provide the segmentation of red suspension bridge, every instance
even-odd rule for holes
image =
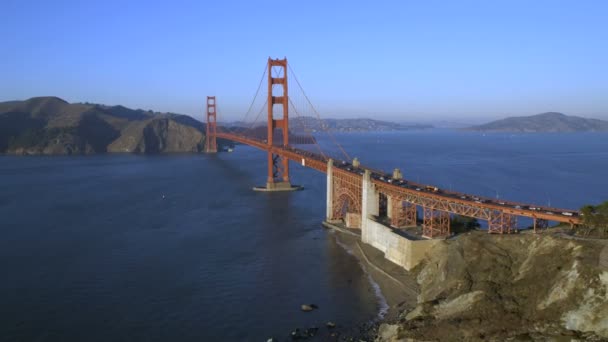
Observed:
[[[216,98],[212,96],[207,97],[206,115],[207,119],[206,152],[211,153],[217,152],[217,139],[223,139],[251,146],[267,152],[267,162],[268,166],[266,187],[258,190],[273,191],[284,191],[297,189],[291,183],[289,168],[291,161],[327,174],[327,221],[343,221],[349,228],[360,228],[367,217],[384,213],[393,227],[398,228],[417,225],[418,206],[422,209],[422,235],[431,238],[449,236],[451,213],[487,221],[489,233],[507,234],[516,231],[518,217],[532,218],[535,229],[547,227],[549,221],[566,223],[573,225],[580,223],[580,215],[578,211],[496,199],[441,189],[432,185],[416,183],[402,177],[398,169],[388,173],[361,165],[356,158],[352,159],[335,140],[328,129],[324,131],[335,145],[337,153],[323,150],[317,142],[313,134],[313,128],[305,126],[313,119],[322,123],[316,127],[326,128],[285,59],[269,59],[255,96],[243,122],[254,112],[258,116],[250,123],[235,127],[217,126],[217,115]],[[299,96],[288,96],[288,75],[292,76],[300,91]],[[295,113],[299,127],[294,127],[299,134],[290,133],[289,113]],[[259,96],[266,75],[268,91],[266,97]],[[299,147],[302,142],[308,143],[318,151]],[[258,121],[266,111],[265,127]],[[261,103],[260,110],[254,110],[256,101]],[[313,113],[312,117],[300,115],[306,111]]]

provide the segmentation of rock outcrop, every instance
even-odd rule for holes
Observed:
[[[120,137],[111,143],[108,147],[108,152],[141,153],[164,153],[187,152],[198,152],[203,149],[204,137],[201,131],[196,128],[179,123],[169,118],[154,118],[141,122],[134,122],[124,129]]]

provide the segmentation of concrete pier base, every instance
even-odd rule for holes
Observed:
[[[293,185],[289,182],[267,182],[266,186],[259,186],[253,187],[253,191],[268,192],[294,191],[302,190],[304,186],[297,185]]]
[[[428,240],[414,240],[402,235],[396,233],[395,230],[371,219],[368,218],[367,229],[372,231],[367,233],[373,237],[366,242],[361,241],[368,245],[383,253],[384,258],[401,267],[408,271],[412,270],[426,258],[427,253],[431,251],[434,246],[444,242],[438,239]],[[362,232],[357,229],[351,229],[340,223],[333,223],[324,221],[322,226],[362,238],[361,237]]]

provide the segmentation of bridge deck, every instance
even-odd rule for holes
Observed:
[[[392,180],[390,174],[364,167],[356,168],[346,161],[335,160],[334,166],[341,170],[362,178],[366,169],[371,171],[372,181],[380,192],[396,197],[415,204],[461,215],[473,217],[485,220],[489,220],[494,213],[499,212],[519,216],[573,224],[579,224],[581,220],[579,211],[495,199],[440,189],[429,185],[416,183],[406,180]],[[266,141],[229,133],[217,133],[217,137],[249,145],[268,152],[276,154],[307,167],[326,173],[328,158],[312,152],[287,146],[268,146]]]

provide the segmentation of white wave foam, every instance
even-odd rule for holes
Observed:
[[[379,285],[374,280],[369,272],[368,272],[366,267],[361,260],[357,257],[358,263],[366,275],[369,282],[374,292],[377,302],[379,309],[376,320],[380,320],[384,318],[388,312],[389,306],[387,301],[383,294]],[[349,255],[355,256],[354,252],[348,246],[341,242],[337,236],[335,240],[337,244],[343,248]]]
[[[378,301],[379,309],[377,316],[378,321],[379,320],[383,319],[388,312],[389,308],[388,301],[387,303],[386,299],[382,293],[382,292],[379,285],[375,282],[370,274],[365,269],[365,267],[363,267],[366,274],[367,274],[369,282],[374,290],[374,293]]]
[[[337,236],[335,240],[337,244],[341,247],[349,254],[353,256],[355,256],[353,251],[348,246],[341,242]],[[359,263],[361,264],[360,261]]]

